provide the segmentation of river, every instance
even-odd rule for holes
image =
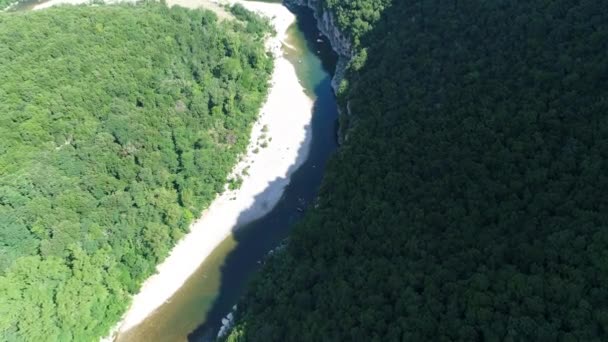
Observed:
[[[313,204],[322,179],[327,161],[337,147],[337,107],[331,85],[331,79],[337,59],[326,38],[320,35],[312,11],[307,8],[296,8],[297,22],[289,28],[287,42],[290,47],[284,47],[284,53],[295,68],[298,79],[306,92],[314,101],[312,121],[309,128],[312,136],[307,160],[293,173],[281,199],[273,210],[261,218],[240,228],[221,243],[172,297],[138,325],[118,335],[115,341],[213,341],[221,326],[221,321],[231,310],[245,290],[248,282],[261,265],[261,260],[274,248],[287,238],[293,226],[303,215],[307,207]],[[16,11],[29,10],[45,0],[27,0],[10,9]],[[264,2],[281,2],[269,0]]]
[[[170,299],[143,322],[118,336],[117,341],[209,341],[214,339],[221,325],[221,320],[238,301],[251,277],[260,268],[260,262],[270,250],[276,247],[288,236],[291,229],[303,214],[302,210],[313,203],[323,176],[326,163],[337,147],[336,135],[337,107],[331,85],[331,76],[335,67],[336,57],[326,39],[319,34],[314,17],[309,9],[301,8],[297,10],[297,23],[289,29],[288,44],[295,49],[284,48],[288,59],[295,67],[299,81],[314,101],[313,118],[311,123],[312,137],[308,159],[292,176],[282,198],[275,208],[265,216],[241,228],[221,243],[180,289]]]

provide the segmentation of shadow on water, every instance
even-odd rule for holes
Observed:
[[[227,315],[243,293],[251,276],[259,269],[261,260],[287,237],[294,223],[300,219],[306,210],[314,201],[324,173],[326,163],[337,147],[336,135],[337,107],[331,85],[331,78],[337,58],[324,38],[320,36],[312,12],[306,8],[290,9],[298,16],[297,25],[289,29],[289,43],[296,50],[286,49],[286,57],[295,67],[298,78],[308,95],[314,100],[312,121],[307,130],[311,137],[307,158],[301,166],[291,174],[290,181],[277,205],[266,215],[252,222],[251,218],[260,206],[264,206],[267,195],[277,184],[284,184],[286,178],[278,178],[268,184],[265,191],[257,195],[252,206],[240,213],[236,228],[231,236],[221,243],[177,292],[141,324],[119,335],[117,341],[175,341],[187,338],[191,341],[213,341],[222,324],[220,320]],[[303,145],[299,148],[298,157],[306,153]]]
[[[301,167],[292,174],[290,183],[286,188],[281,200],[273,210],[265,216],[234,231],[233,235],[237,245],[227,256],[221,268],[221,281],[219,294],[207,315],[204,323],[188,336],[189,341],[211,341],[215,339],[221,325],[221,320],[231,309],[243,293],[251,276],[260,268],[260,262],[270,250],[276,247],[288,236],[292,226],[301,218],[306,207],[312,205],[317,194],[328,159],[337,147],[335,128],[337,121],[337,108],[331,85],[331,76],[335,67],[336,57],[326,39],[322,39],[316,27],[316,22],[310,10],[302,8],[292,9],[298,17],[297,30],[304,35],[306,46],[300,47],[319,57],[321,65],[306,65],[305,56],[287,55],[298,71],[298,76],[305,89],[315,98],[311,128],[312,138],[308,157]],[[320,81],[308,76],[313,72],[322,73]],[[247,217],[250,209],[243,212],[240,217]],[[263,193],[256,197],[256,202],[265,197]],[[319,70],[306,70],[311,67]],[[304,153],[301,148],[299,153]]]

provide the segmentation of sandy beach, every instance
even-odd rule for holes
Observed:
[[[141,322],[175,293],[220,242],[224,240],[237,226],[237,218],[240,225],[250,222],[269,212],[279,200],[292,172],[306,159],[307,146],[310,138],[307,128],[312,118],[312,100],[306,95],[297,78],[294,67],[282,56],[281,43],[288,27],[295,19],[294,15],[280,4],[245,2],[244,6],[272,18],[278,35],[267,42],[275,57],[275,68],[271,81],[272,86],[267,101],[261,110],[261,114],[252,131],[251,140],[246,156],[236,167],[234,173],[239,174],[247,166],[249,176],[244,177],[242,185],[238,190],[226,192],[217,198],[196,222],[191,227],[191,232],[187,235],[175,246],[166,260],[157,267],[158,273],[146,280],[140,291],[133,299],[132,305],[124,317],[119,331],[127,331]],[[175,0],[167,3],[196,8],[198,0]],[[262,133],[273,139],[266,148],[258,147],[257,143]],[[302,143],[306,146],[300,151]]]
[[[288,28],[295,20],[295,16],[280,4],[272,3],[233,1],[240,3],[247,8],[271,18],[278,35],[267,40],[267,48],[273,53],[275,60],[275,68],[271,80],[271,90],[252,131],[250,143],[246,154],[234,169],[233,174],[241,174],[246,167],[248,176],[244,176],[242,184],[238,190],[225,192],[216,198],[210,206],[192,225],[189,232],[172,250],[169,255],[157,268],[157,273],[145,281],[138,294],[134,296],[131,306],[109,336],[118,331],[127,331],[140,323],[174,294],[214,249],[221,242],[238,226],[248,223],[268,213],[279,201],[291,175],[306,159],[311,137],[308,128],[312,118],[312,101],[305,93],[296,75],[295,68],[283,57],[282,46]],[[168,0],[168,6],[177,5],[192,8],[209,6],[209,0]],[[46,8],[58,4],[75,4],[88,2],[81,0],[52,0],[36,6],[35,10]],[[264,134],[272,139],[265,148],[259,147],[260,137]]]

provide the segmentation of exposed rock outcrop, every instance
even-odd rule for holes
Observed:
[[[228,335],[234,326],[235,319],[234,314],[237,310],[237,305],[233,305],[231,312],[228,313],[226,317],[221,319],[222,326],[221,327],[217,335],[217,338],[220,339]]]
[[[332,81],[332,87],[336,95],[339,86],[345,76],[346,69],[355,52],[351,40],[339,28],[336,20],[333,14],[328,10],[321,7],[318,0],[283,0],[287,6],[304,6],[312,9],[319,31],[328,38],[332,48],[338,55],[338,60]],[[348,127],[341,126],[338,131],[338,143],[341,144],[346,138],[346,132]],[[349,105],[342,109],[339,105],[338,109],[340,116],[351,116]],[[350,120],[340,120],[344,124]]]
[[[283,0],[287,6],[304,6],[313,10],[314,16],[317,22],[317,27],[322,34],[328,38],[333,50],[337,53],[339,58],[333,80],[332,81],[332,86],[335,93],[343,77],[347,65],[354,53],[351,41],[346,35],[342,33],[338,27],[336,20],[333,14],[329,11],[321,8],[318,0]]]

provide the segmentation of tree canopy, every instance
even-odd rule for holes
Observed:
[[[227,176],[248,143],[249,134],[267,90],[273,60],[266,54],[262,43],[270,24],[240,8],[234,11],[239,20],[218,21],[214,13],[150,3],[141,5],[61,7],[27,13],[0,13],[0,172],[0,341],[96,341],[116,323],[143,280],[154,272],[155,265],[165,257],[173,244],[188,230],[189,224],[224,188]]]
[[[227,340],[234,341],[604,341],[608,339],[608,58],[608,7],[604,2],[579,0],[525,1],[421,0],[384,1],[385,9],[378,18],[361,25],[357,19],[369,17],[358,9],[373,8],[379,1],[326,0],[324,6],[342,20],[342,28],[365,27],[347,77],[348,88],[339,96],[351,111],[348,138],[329,167],[316,205],[295,229],[285,249],[269,258],[239,305],[237,325]]]

